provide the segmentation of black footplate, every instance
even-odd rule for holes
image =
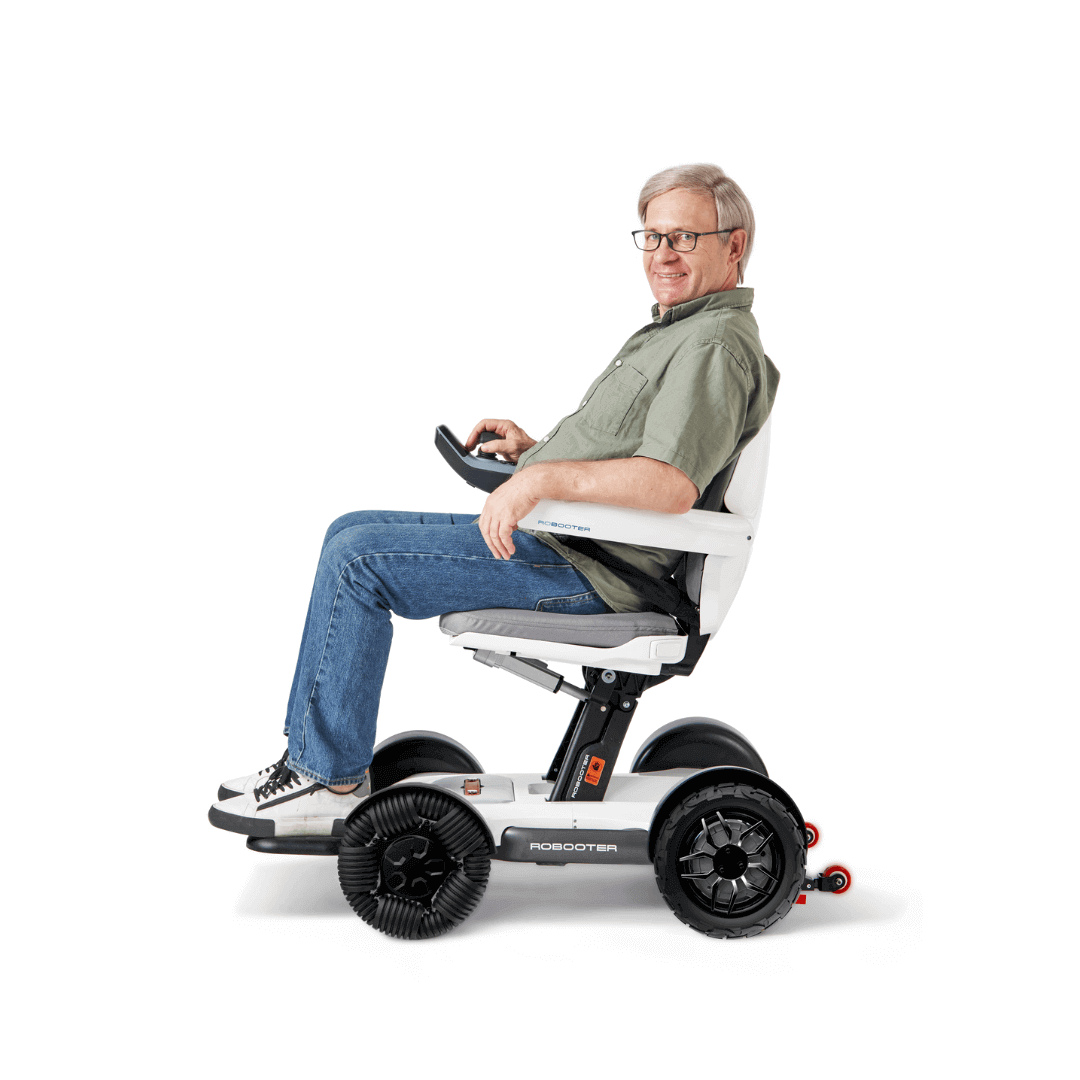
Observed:
[[[296,836],[290,837],[262,837],[248,836],[247,846],[250,850],[266,853],[332,856],[338,856],[341,841],[340,837],[319,836],[315,837]]]

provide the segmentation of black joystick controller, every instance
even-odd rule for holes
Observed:
[[[493,491],[512,476],[516,467],[513,463],[498,460],[496,454],[482,451],[483,444],[501,438],[495,431],[480,432],[475,449],[479,452],[472,454],[445,425],[438,425],[435,435],[435,444],[442,456],[460,477],[473,487],[488,492]]]
[[[477,451],[477,457],[482,460],[491,461],[498,461],[497,454],[482,451],[481,446],[489,441],[502,439],[500,435],[494,431],[487,430],[480,433],[479,438],[479,445]]]

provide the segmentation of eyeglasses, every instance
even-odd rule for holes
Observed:
[[[652,251],[660,247],[662,240],[666,238],[671,250],[678,252],[689,252],[694,250],[699,237],[710,235],[721,235],[732,232],[736,227],[715,232],[701,233],[686,231],[680,231],[664,234],[649,230],[641,230],[633,231],[632,235],[636,246],[643,251]]]

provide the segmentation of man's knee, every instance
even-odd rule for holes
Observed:
[[[328,528],[323,541],[324,549],[328,543],[345,530],[366,524],[372,523],[379,513],[378,511],[365,511],[348,512],[334,520]]]

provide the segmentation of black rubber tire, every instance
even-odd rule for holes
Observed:
[[[474,809],[432,786],[394,790],[382,796],[373,796],[351,814],[345,825],[338,857],[338,880],[351,907],[364,921],[390,936],[411,939],[431,938],[454,928],[470,914],[483,896],[490,872],[491,846],[486,829]]]
[[[711,937],[747,937],[757,935],[784,916],[793,906],[805,881],[806,839],[804,831],[787,807],[767,792],[750,785],[730,783],[701,787],[672,807],[658,833],[653,864],[659,889],[676,917],[694,929]],[[708,827],[724,829],[717,816],[728,825],[727,844],[713,844],[717,834]]]

